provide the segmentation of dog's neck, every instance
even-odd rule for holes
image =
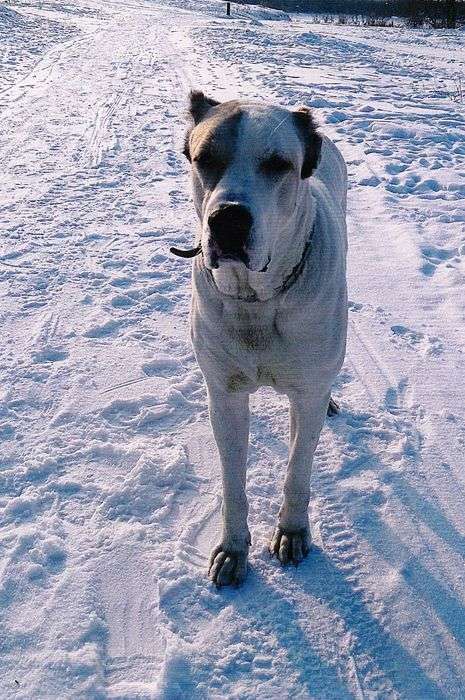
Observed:
[[[274,252],[267,267],[266,271],[250,271],[243,263],[232,261],[225,262],[219,268],[209,272],[213,279],[216,287],[222,294],[244,301],[268,301],[291,287],[301,272],[308,256],[311,240],[315,225],[315,207],[298,206],[285,231],[279,238]]]

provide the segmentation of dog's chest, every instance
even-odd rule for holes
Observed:
[[[273,313],[268,316],[259,316],[246,310],[241,310],[231,314],[227,314],[226,322],[229,331],[233,336],[238,345],[246,351],[259,353],[271,347],[279,345],[280,333],[277,324],[277,314]]]
[[[281,314],[275,309],[262,309],[258,312],[244,308],[236,309],[231,313],[225,313],[224,321],[230,340],[229,350],[232,362],[232,367],[227,376],[227,387],[229,391],[237,391],[249,389],[263,385],[272,386],[277,389],[286,389],[291,379],[292,365],[296,369],[293,359],[295,343]]]
[[[282,335],[279,326],[279,315],[277,310],[273,307],[254,308],[254,306],[244,304],[230,307],[226,305],[223,310],[223,319],[225,327],[239,347],[245,351],[260,353],[268,349],[278,347],[282,339]]]

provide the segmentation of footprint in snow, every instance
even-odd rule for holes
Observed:
[[[185,368],[183,367],[182,360],[174,357],[161,356],[156,359],[144,364],[142,367],[142,371],[149,377],[157,376],[166,377],[171,377],[185,372]]]
[[[118,331],[122,324],[118,321],[110,319],[110,320],[101,323],[97,322],[93,324],[84,332],[83,336],[90,338],[103,338],[114,334]]]
[[[162,437],[155,442],[153,455],[143,455],[128,473],[122,482],[114,487],[100,507],[100,512],[110,520],[146,523],[156,522],[167,526],[171,518],[176,518],[177,503],[185,498],[185,493],[197,489],[197,481],[183,448],[170,442],[170,438]]]
[[[110,279],[109,284],[114,287],[123,288],[127,287],[134,283],[134,279],[126,276],[117,276]]]
[[[185,380],[171,385],[159,375],[160,381],[156,387],[157,393],[145,393],[136,399],[115,399],[101,410],[101,416],[108,425],[120,429],[124,427],[127,432],[149,434],[161,434],[171,428],[180,426],[192,421],[199,411],[204,409],[204,405],[196,400],[195,389],[199,389],[199,382],[197,376],[187,375]],[[157,377],[153,375],[151,388],[153,392]],[[186,397],[194,392],[193,400]]]
[[[66,360],[69,356],[69,353],[66,351],[57,349],[49,348],[43,348],[42,350],[32,352],[32,356],[33,362],[37,364],[41,364],[59,362]]]
[[[137,302],[127,294],[119,294],[112,297],[110,301],[111,305],[115,308],[126,308],[132,306]]]
[[[398,175],[398,174],[403,172],[407,169],[407,165],[404,163],[399,163],[391,162],[393,163],[388,163],[385,167],[386,172],[390,174],[391,175]]]
[[[422,246],[421,250],[422,254],[432,262],[438,263],[443,262],[449,260],[455,256],[459,252],[455,249],[447,249],[432,245],[428,245],[426,246]]]
[[[391,339],[394,344],[407,346],[410,349],[420,351],[423,355],[434,356],[442,354],[444,347],[440,339],[436,336],[429,336],[421,332],[410,329],[402,325],[394,325],[390,327],[393,334]]]
[[[420,269],[424,275],[430,277],[434,275],[440,266],[445,264],[448,267],[454,267],[453,262],[460,262],[461,250],[459,249],[447,249],[432,245],[421,246],[421,250],[424,260],[424,262]]]
[[[31,584],[37,587],[44,587],[49,583],[50,577],[59,574],[65,569],[67,556],[66,550],[61,539],[53,535],[45,536],[28,533],[19,536],[13,553],[6,562],[4,568],[2,585],[0,589],[0,603],[5,607],[22,598],[31,598]]]
[[[214,588],[205,584],[205,571],[195,571],[173,576],[159,583],[159,607],[169,623],[170,629],[186,641],[193,642],[198,634],[213,624],[216,617],[227,605],[229,600],[225,600],[217,594]]]
[[[170,206],[173,207],[178,206],[188,201],[188,196],[180,190],[171,190],[169,193],[170,202]]]
[[[167,159],[166,157],[167,164],[170,169],[166,174],[169,175],[178,175],[181,173],[181,169],[180,160],[177,154],[170,150],[167,153]]]

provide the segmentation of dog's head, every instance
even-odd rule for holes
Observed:
[[[192,92],[190,96],[190,115],[193,123],[187,134],[184,153],[191,163],[195,206],[201,223],[201,243],[205,264],[210,269],[220,268],[225,265],[243,266],[253,272],[265,271],[275,255],[283,255],[283,249],[293,242],[284,239],[295,224],[296,209],[303,182],[315,170],[319,157],[321,140],[309,109],[301,108],[295,111],[248,101],[231,101],[219,103],[200,92]]]

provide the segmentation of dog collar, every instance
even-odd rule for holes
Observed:
[[[283,283],[280,287],[276,289],[276,294],[278,294],[288,290],[295,282],[298,278],[302,272],[306,261],[307,257],[311,250],[313,237],[315,230],[315,224],[314,224],[309,238],[306,243],[300,260],[294,267],[290,273],[285,279]]]

